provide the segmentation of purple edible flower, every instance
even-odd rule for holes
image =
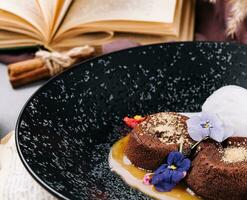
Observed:
[[[146,176],[143,177],[143,183],[146,185],[151,185],[151,181],[153,173],[152,175],[152,173],[148,173],[144,175]]]
[[[208,113],[202,112],[200,116],[193,116],[189,119],[187,121],[188,132],[191,138],[196,141],[200,141],[207,137],[209,137],[218,142],[221,142],[233,134],[233,131],[229,129],[226,129],[224,125],[220,119],[219,120],[218,116],[212,113]]]
[[[172,190],[186,175],[191,165],[191,161],[187,158],[181,153],[177,151],[174,151],[169,154],[167,158],[167,163],[162,165],[155,171],[151,181],[151,184],[155,187],[157,191],[163,192],[167,192]]]

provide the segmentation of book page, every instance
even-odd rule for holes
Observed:
[[[1,0],[0,3],[0,10],[3,10],[9,12],[22,18],[27,21],[30,25],[35,27],[41,34],[44,40],[47,34],[47,28],[42,16],[38,5],[36,1],[37,0],[7,0],[5,1]]]
[[[173,22],[176,5],[176,0],[115,0],[76,0],[72,4],[59,31],[60,34],[70,29],[87,23],[99,21],[119,20],[140,21],[150,22],[171,23]]]
[[[39,38],[39,33],[36,29],[23,19],[17,16],[5,11],[1,10],[0,11],[0,26],[2,30],[8,30],[23,34],[25,34],[31,37],[34,37]]]
[[[111,42],[118,40],[127,39],[131,40],[143,45],[151,44],[160,43],[168,41],[193,41],[195,10],[195,0],[187,1],[180,0],[182,1],[177,1],[177,7],[184,7],[180,12],[179,17],[181,14],[181,26],[180,31],[178,35],[165,35],[143,34],[144,33],[138,34],[137,32],[133,33],[129,32],[123,33],[125,32],[115,32],[107,37],[103,39],[99,40],[93,40],[95,36],[91,32],[91,39],[89,34],[85,35],[89,30],[81,29],[76,29],[72,31],[68,31],[62,36],[66,36],[58,42],[54,41],[53,48],[60,50],[67,50],[76,46],[84,45],[89,44],[96,46]],[[164,29],[164,24],[158,27],[161,29]],[[178,4],[183,3],[183,6]],[[151,28],[155,30],[155,27]],[[84,34],[81,33],[84,32]],[[91,26],[90,29],[91,31]]]
[[[101,45],[105,43],[111,39],[113,37],[114,33],[110,32],[99,32],[89,33],[87,30],[86,33],[79,33],[79,31],[76,35],[74,32],[73,35],[68,35],[58,42],[56,40],[51,46],[52,49],[61,50],[67,50],[76,47],[86,45],[91,45],[93,46],[98,45],[96,46]]]
[[[38,3],[40,7],[42,14],[47,26],[49,29],[49,42],[51,41],[52,37],[56,31],[58,27],[61,23],[69,7],[72,2],[72,0],[37,0]]]
[[[56,14],[56,9],[58,1],[59,0],[37,0],[38,4],[40,7],[41,11],[43,15],[43,18],[47,26],[51,31],[52,27],[53,23],[54,23],[54,19]]]
[[[34,38],[29,37],[29,36],[14,32],[8,31],[0,30],[0,49],[7,48],[14,48],[22,46],[28,46],[41,45],[40,41]]]

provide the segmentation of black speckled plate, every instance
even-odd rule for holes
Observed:
[[[34,94],[28,101],[20,115],[16,128],[16,138],[18,151],[23,163],[32,176],[45,188],[56,196],[65,199],[149,199],[148,197],[126,185],[119,177],[110,171],[108,164],[108,155],[111,145],[122,136],[116,127],[121,126],[123,117],[127,115],[142,114],[148,114],[160,111],[171,111],[188,112],[199,111],[201,105],[210,93],[222,86],[232,84],[247,87],[247,46],[225,43],[198,43],[173,43],[139,47],[110,54],[82,63],[52,79]]]

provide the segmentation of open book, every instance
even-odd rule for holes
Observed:
[[[87,44],[95,46],[120,38],[132,38],[138,42],[143,43],[155,43],[165,41],[168,39],[175,40],[193,40],[193,14],[192,9],[194,0],[99,0],[8,0],[6,1],[0,1],[0,48],[9,48],[40,45],[51,50],[53,49],[60,50],[66,49]]]

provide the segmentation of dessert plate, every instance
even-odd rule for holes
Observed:
[[[247,46],[229,43],[199,42],[189,42],[187,43],[172,43],[138,47],[109,54],[81,63],[50,80],[31,97],[24,107],[19,117],[16,128],[16,135],[17,147],[21,160],[34,179],[50,192],[59,198],[66,199],[147,199],[150,198],[127,185],[115,174],[109,169],[108,156],[112,144],[121,138],[126,131],[121,129],[123,116],[132,116],[136,114],[149,114],[161,111],[192,112],[200,111],[201,105],[212,92],[225,85],[235,84],[247,88]]]

